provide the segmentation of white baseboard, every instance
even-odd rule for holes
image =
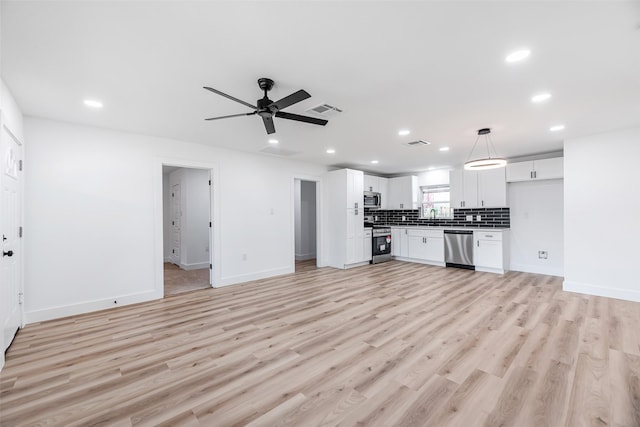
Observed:
[[[289,266],[273,269],[260,271],[252,273],[233,276],[223,277],[215,283],[214,287],[219,287],[237,284],[257,280],[268,278],[281,275],[290,274],[295,272],[295,267],[293,263]]]
[[[606,287],[566,280],[563,283],[563,291],[575,292],[584,294],[600,296],[618,299],[630,301],[640,302],[640,291],[635,290],[611,287]]]
[[[204,269],[209,267],[209,262],[202,262],[202,263],[182,264],[180,264],[180,268],[184,270],[189,270]]]
[[[316,253],[308,253],[306,254],[296,254],[295,257],[296,261],[303,261],[316,258]]]
[[[61,306],[32,311],[24,311],[25,324],[27,324],[49,320],[111,308],[143,302],[163,298],[162,291],[157,291],[153,290],[134,294],[115,296],[111,298],[84,302],[67,306]]]
[[[564,272],[562,267],[554,267],[539,265],[523,264],[515,263],[511,263],[510,270],[515,271],[555,276],[562,277],[564,276]]]

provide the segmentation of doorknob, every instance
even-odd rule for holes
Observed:
[[[6,256],[10,257],[14,254],[12,250],[10,250],[6,252],[4,250],[3,253],[3,257]]]

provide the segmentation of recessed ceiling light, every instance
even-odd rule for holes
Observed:
[[[438,149],[440,150],[438,151],[449,151],[449,147],[442,147]]]
[[[551,94],[549,93],[542,93],[532,97],[531,100],[532,102],[537,103],[543,102],[551,98]]]
[[[380,162],[377,160],[372,160],[371,163],[373,164],[377,164]]]
[[[432,166],[430,167],[428,167],[427,170],[430,171],[437,169],[436,168]]]
[[[98,109],[103,107],[103,105],[100,101],[89,99],[85,99],[83,102],[85,106]]]
[[[326,152],[328,154],[334,154],[336,152],[335,149],[327,149]]]
[[[560,131],[565,129],[565,126],[563,125],[557,125],[549,128],[549,131],[556,132],[556,131]]]
[[[524,50],[520,50],[510,53],[505,59],[505,61],[511,63],[520,61],[526,58],[530,55],[530,51],[526,49],[522,49]]]
[[[278,140],[274,139],[270,139],[267,141],[271,144],[278,144],[279,142]]]
[[[398,135],[403,136],[409,135],[410,133],[410,131],[405,129],[398,131]]]

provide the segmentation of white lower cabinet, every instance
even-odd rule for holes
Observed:
[[[397,257],[440,265],[444,265],[444,237],[443,230],[428,230],[412,228],[394,228],[392,231],[392,255]]]
[[[372,229],[370,228],[365,228],[364,233],[364,247],[363,251],[364,255],[364,260],[367,261],[371,261],[372,259]]]
[[[508,268],[508,235],[506,231],[474,231],[474,262],[476,270],[503,274]]]

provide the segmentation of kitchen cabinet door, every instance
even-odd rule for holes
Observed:
[[[404,209],[406,210],[418,208],[418,194],[419,190],[418,185],[418,181],[416,176],[404,176],[402,177],[390,178],[388,182],[389,190],[387,209]]]
[[[426,237],[420,235],[412,234],[407,235],[408,257],[413,259],[426,260],[427,256]]]
[[[425,237],[425,259],[429,261],[440,262],[445,262],[444,253],[444,237]]]
[[[388,209],[389,183],[389,178],[379,177],[378,180],[378,191],[381,195],[381,209]]]
[[[552,179],[563,178],[563,156],[558,158],[552,158],[548,159],[536,160],[533,162],[534,166],[534,179]]]
[[[505,173],[505,169],[503,168],[494,169],[481,171],[477,171],[478,183],[478,207],[507,207],[507,193]]]
[[[347,209],[347,220],[346,218],[347,226],[347,247],[346,264],[351,264],[361,262],[364,260],[364,238],[363,209]]]
[[[364,241],[363,252],[363,257],[365,261],[371,261],[372,259],[372,232],[371,228],[367,228],[369,229],[365,229],[363,243]]]
[[[474,231],[474,263],[477,270],[504,273],[507,267],[505,264],[505,246],[503,240],[503,233],[500,231],[493,232],[483,231]]]
[[[450,194],[451,206],[454,208],[476,208],[478,205],[478,176],[476,171],[467,171],[463,169],[458,169],[450,171]]]
[[[392,228],[392,238],[391,247],[392,255],[398,257],[408,257],[408,236],[406,228]]]
[[[530,181],[534,175],[532,174],[533,168],[533,162],[529,161],[525,162],[508,163],[506,166],[506,178],[507,182],[513,182]]]
[[[347,201],[346,209],[363,209],[363,195],[364,175],[362,171],[359,171],[350,169],[346,169]]]

